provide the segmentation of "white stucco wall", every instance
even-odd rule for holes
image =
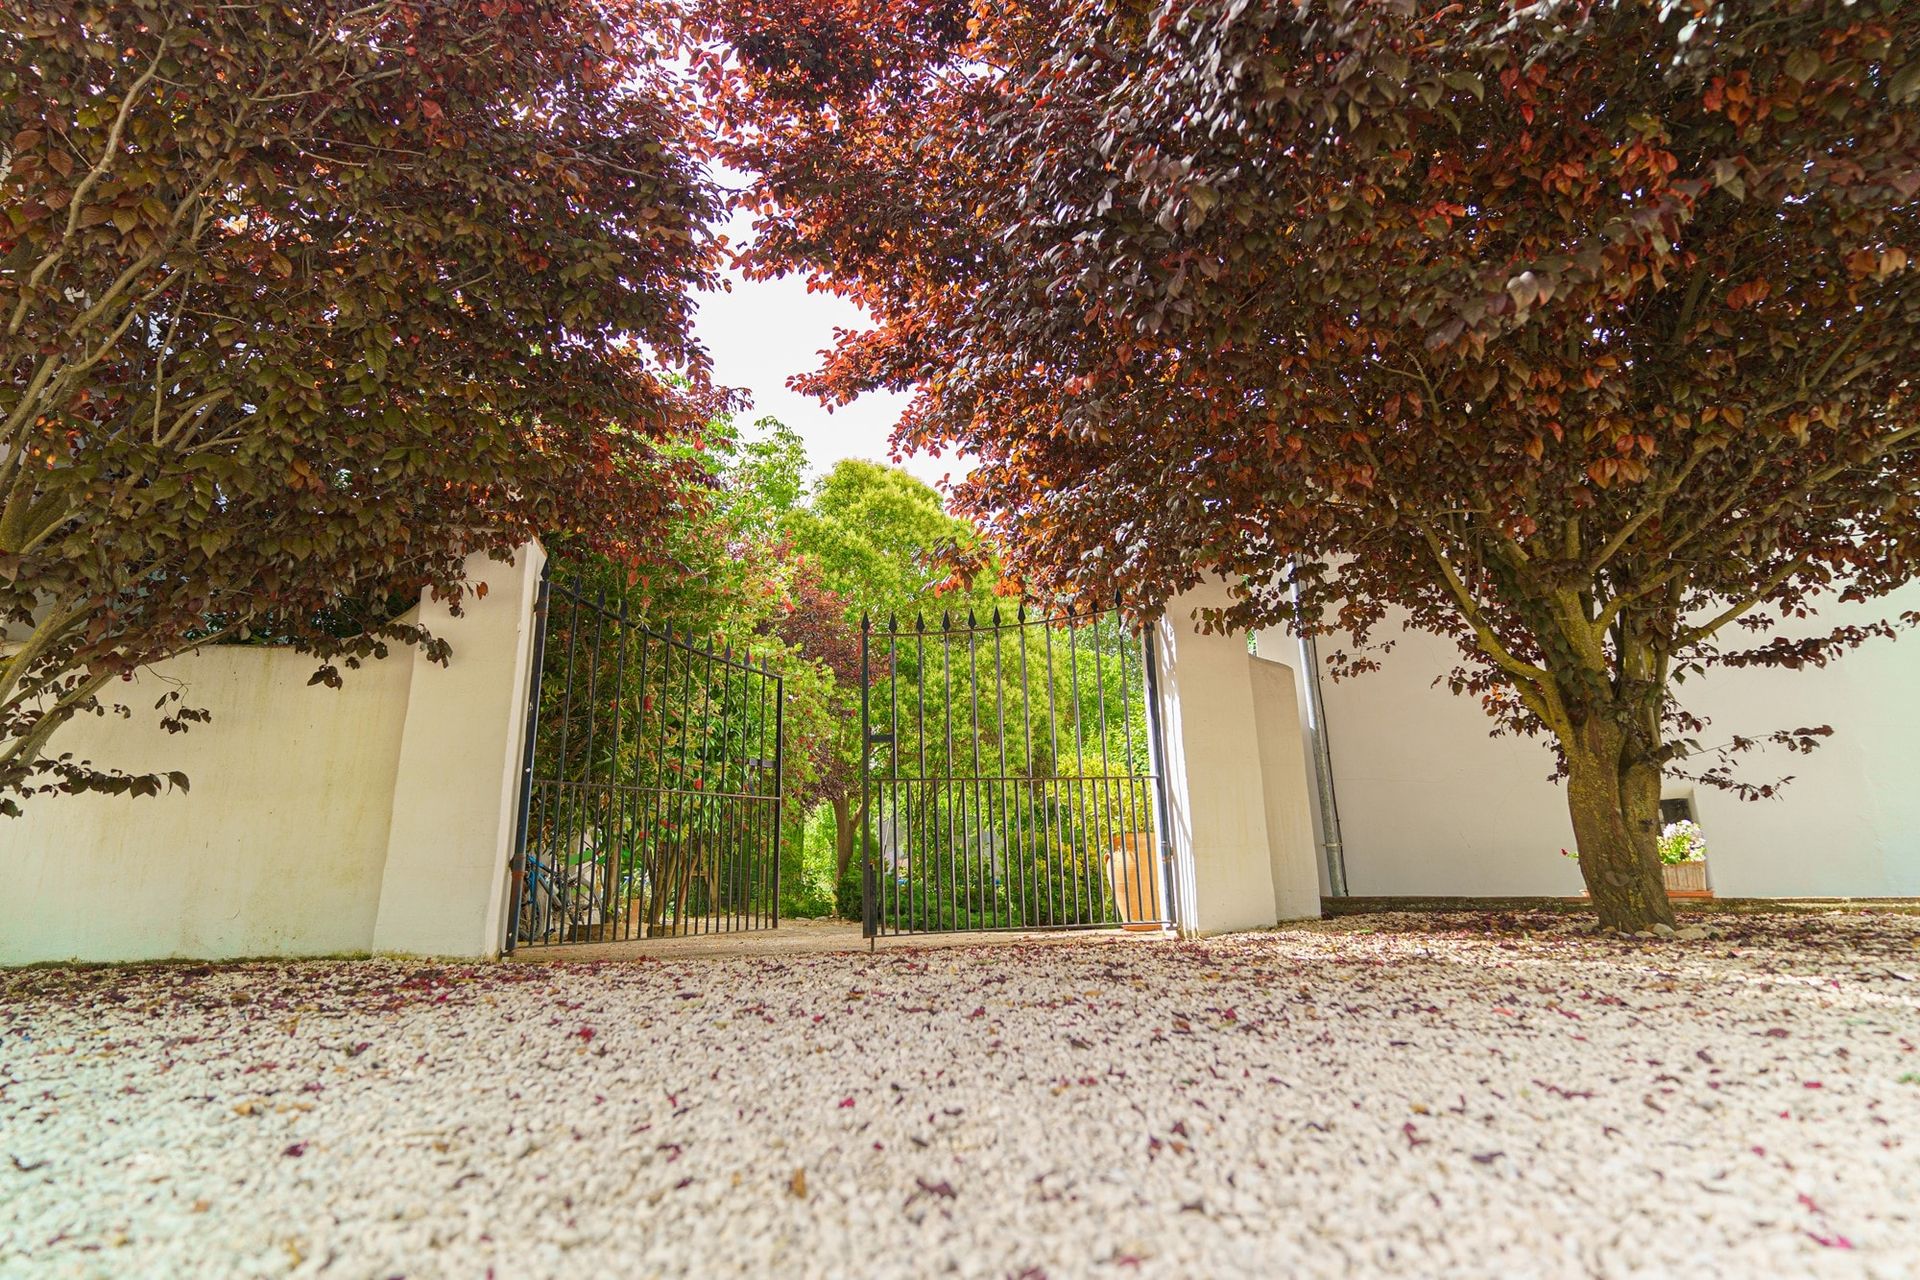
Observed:
[[[53,740],[57,750],[134,771],[181,769],[192,789],[154,797],[48,796],[27,801],[23,818],[0,821],[0,865],[10,886],[0,897],[0,962],[313,954],[365,950],[371,936],[380,871],[386,856],[394,777],[411,670],[407,656],[369,664],[337,690],[305,687],[316,661],[280,648],[215,647],[165,663],[116,692],[135,716],[77,721]],[[212,722],[168,735],[145,708],[176,683],[184,688],[185,705],[208,708]]]
[[[1822,669],[1721,670],[1688,680],[1680,689],[1685,706],[1713,721],[1699,740],[1711,744],[1779,729],[1831,724],[1837,733],[1806,757],[1769,747],[1740,757],[1739,776],[1761,783],[1791,774],[1796,780],[1774,799],[1746,803],[1722,791],[1670,783],[1667,795],[1691,795],[1709,843],[1708,869],[1714,891],[1722,897],[1920,896],[1920,631],[1891,642],[1878,640]],[[1376,674],[1322,683],[1350,892],[1355,895],[1573,895],[1582,889],[1577,869],[1558,852],[1574,845],[1563,788],[1547,779],[1553,763],[1543,742],[1487,736],[1491,725],[1474,699],[1455,697],[1432,681],[1455,663],[1452,646],[1430,635],[1404,632]],[[1805,630],[1823,632],[1845,622],[1920,609],[1920,583],[1873,606],[1831,606]]]
[[[0,964],[355,953],[379,949],[476,956],[496,951],[503,926],[504,821],[510,822],[525,698],[531,590],[544,557],[531,546],[510,566],[477,559],[469,570],[491,588],[460,620],[427,603],[428,621],[454,648],[446,668],[405,649],[346,674],[342,689],[307,686],[317,661],[283,649],[222,646],[160,664],[119,692],[134,716],[78,720],[54,739],[54,749],[133,771],[181,770],[191,790],[144,798],[53,795],[29,800],[23,818],[0,821]],[[212,720],[168,735],[145,708],[175,685]]]

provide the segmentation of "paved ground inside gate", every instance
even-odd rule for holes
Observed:
[[[1726,917],[1707,939],[1649,944],[1579,935],[1565,916],[1368,916],[1227,939],[464,967],[362,961],[0,974],[0,1276],[847,1276],[1750,1275],[1909,1276],[1920,1253],[1920,918],[1890,914]]]

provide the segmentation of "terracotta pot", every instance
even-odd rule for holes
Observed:
[[[1150,832],[1115,834],[1106,862],[1107,880],[1124,928],[1137,931],[1158,931],[1166,916],[1161,900],[1161,878],[1158,865],[1156,841]]]

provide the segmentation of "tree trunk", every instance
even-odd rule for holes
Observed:
[[[1574,740],[1562,742],[1568,765],[1568,797],[1581,871],[1602,926],[1634,934],[1661,924],[1672,926],[1675,918],[1665,892],[1657,845],[1661,773],[1657,767],[1634,760],[1624,732],[1597,718],[1578,728]]]
[[[845,878],[853,856],[855,841],[855,824],[850,797],[840,796],[830,801],[835,823],[836,874],[834,884],[839,885]]]

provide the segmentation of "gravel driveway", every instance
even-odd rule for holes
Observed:
[[[0,1275],[859,1276],[1733,1275],[1910,1276],[1920,1264],[1920,917],[1725,917],[1711,940],[1652,944],[1580,936],[1549,916],[1366,917],[1208,942],[1100,942],[758,959],[459,967],[369,961],[0,974]]]

